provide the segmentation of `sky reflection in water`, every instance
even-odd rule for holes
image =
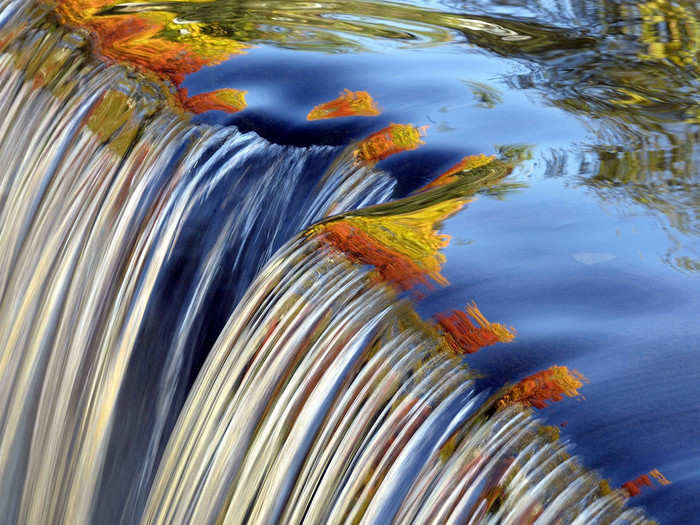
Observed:
[[[157,38],[180,43],[193,34],[252,45],[230,59],[218,58],[193,69],[181,83],[190,97],[221,89],[245,91],[246,106],[238,112],[207,111],[197,118],[252,129],[275,142],[298,144],[342,144],[361,139],[396,122],[428,127],[422,146],[383,161],[379,165],[397,177],[402,196],[422,186],[467,154],[494,153],[503,145],[522,145],[522,162],[512,177],[528,188],[477,201],[446,222],[444,231],[452,236],[444,273],[453,286],[436,291],[418,307],[428,316],[477,297],[483,311],[493,311],[519,331],[515,344],[484,350],[468,362],[496,379],[490,386],[512,381],[560,362],[581,370],[590,380],[583,402],[566,399],[545,412],[552,424],[563,424],[589,465],[599,469],[617,485],[657,467],[674,483],[639,496],[656,517],[677,522],[700,511],[691,495],[700,491],[697,385],[700,296],[700,183],[698,134],[700,130],[700,13],[694,1],[602,2],[583,1],[487,2],[265,2],[218,0],[107,5],[95,17],[156,16],[168,21]],[[377,115],[308,121],[309,111],[338,97],[345,89],[366,91],[377,104]]]

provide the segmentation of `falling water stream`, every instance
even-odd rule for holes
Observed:
[[[2,246],[1,304],[2,374],[2,508],[21,522],[85,521],[94,505],[114,505],[118,493],[127,489],[122,478],[134,479],[130,491],[121,495],[138,508],[147,493],[161,449],[189,387],[194,350],[211,343],[255,273],[287,236],[325,215],[331,207],[337,211],[386,200],[393,186],[390,177],[340,162],[330,168],[329,159],[340,151],[325,147],[304,149],[274,146],[251,133],[243,135],[230,128],[194,127],[183,123],[122,69],[93,63],[77,35],[32,28],[22,33],[2,57],[2,109],[7,116],[2,128]],[[104,124],[110,104],[128,104],[129,112],[124,121]],[[41,90],[26,79],[52,66],[57,68]],[[301,174],[323,172],[324,166],[331,169],[315,183]],[[268,179],[283,169],[283,185],[269,185]],[[119,463],[116,472],[104,473],[105,463]],[[138,385],[138,395],[149,394],[136,400],[129,386]],[[223,288],[228,302],[220,303]]]
[[[0,0],[0,433],[0,515],[3,523],[199,523],[576,523],[650,523],[644,510],[628,504],[629,489],[612,489],[532,410],[540,404],[578,395],[579,376],[564,374],[554,393],[519,397],[512,385],[488,391],[476,385],[480,376],[459,355],[513,338],[514,331],[487,321],[475,306],[449,321],[427,320],[416,312],[415,300],[446,280],[440,274],[445,238],[436,232],[440,224],[482,191],[508,191],[505,178],[520,161],[515,152],[473,159],[463,172],[442,177],[417,191],[397,190],[397,179],[371,162],[358,162],[373,146],[299,146],[275,144],[252,131],[188,118],[159,80],[131,67],[96,57],[90,34],[63,26],[50,6],[25,0]],[[513,42],[515,30],[501,28]]]
[[[470,371],[443,350],[426,325],[407,313],[412,308],[386,289],[372,284],[365,271],[344,262],[340,254],[324,253],[317,241],[295,242],[285,248],[260,276],[222,333],[185,406],[161,464],[143,519],[145,523],[177,522],[334,523],[448,523],[479,522],[528,523],[537,516],[545,522],[628,519],[632,522],[645,522],[640,510],[624,510],[619,493],[602,494],[599,478],[586,472],[559,444],[552,442],[528,413],[517,409],[493,413],[495,404],[475,392]],[[487,517],[486,512],[497,498],[499,511]],[[497,487],[507,482],[507,492]]]

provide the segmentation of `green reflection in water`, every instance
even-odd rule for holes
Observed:
[[[700,10],[694,1],[614,2],[571,0],[575,16],[567,22],[588,25],[596,38],[596,46],[572,52],[566,64],[546,58],[531,60],[530,73],[509,79],[512,87],[536,89],[552,104],[593,121],[596,139],[587,145],[579,167],[561,159],[553,163],[554,173],[562,175],[577,171],[580,182],[592,188],[603,200],[640,205],[661,217],[668,229],[671,245],[664,258],[676,268],[693,271],[700,269],[700,254],[695,247],[700,230],[700,69]],[[535,2],[532,7],[535,13],[541,4]]]
[[[300,1],[213,0],[208,2],[168,1],[118,4],[102,13],[108,15],[153,11],[168,11],[176,14],[178,21],[185,29],[188,23],[200,23],[204,33],[227,37],[241,42],[273,44],[288,48],[330,52],[385,50],[388,44],[394,43],[401,47],[435,45],[466,40],[478,46],[483,44],[498,45],[507,51],[527,50],[531,52],[567,48],[583,44],[587,41],[574,34],[541,24],[483,16],[474,16],[434,10],[401,3],[387,2],[357,1],[316,2]],[[171,38],[177,38],[177,32],[172,32]]]
[[[502,97],[500,91],[496,88],[488,84],[481,82],[464,80],[463,82],[470,88],[476,102],[475,106],[489,109],[493,108],[502,102]]]
[[[596,138],[583,146],[584,155],[568,153],[552,165],[552,174],[579,173],[577,180],[595,190],[602,199],[640,205],[660,217],[675,232],[667,260],[678,268],[693,270],[700,268],[700,254],[692,251],[700,230],[700,145],[700,15],[697,3],[691,0],[656,0],[643,2],[602,0],[536,0],[514,6],[511,0],[447,2],[442,10],[400,3],[363,1],[256,1],[218,0],[210,1],[172,1],[117,4],[103,11],[101,15],[170,12],[176,19],[159,37],[177,41],[190,25],[203,35],[243,42],[334,53],[466,43],[488,52],[520,61],[530,72],[505,78],[511,88],[537,90],[547,102],[584,118],[594,131]],[[468,84],[478,103],[490,108],[499,102],[499,95],[472,83]]]

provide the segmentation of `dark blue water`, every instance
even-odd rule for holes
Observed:
[[[481,199],[448,223],[446,229],[456,240],[447,250],[446,275],[453,285],[434,299],[442,308],[474,297],[484,312],[497,312],[499,319],[519,329],[515,343],[489,348],[469,357],[468,362],[487,374],[484,383],[496,389],[500,380],[513,381],[554,364],[565,364],[581,371],[591,380],[582,390],[586,400],[564,399],[539,413],[552,426],[567,422],[562,435],[571,437],[575,451],[616,486],[656,467],[674,484],[637,496],[656,518],[672,523],[692,522],[699,509],[697,499],[687,496],[697,493],[699,461],[697,382],[700,372],[697,354],[700,326],[697,321],[700,299],[697,277],[678,271],[662,261],[669,240],[655,218],[627,209],[610,207],[582,188],[568,187],[563,179],[547,179],[539,169],[529,178],[530,188],[503,201]]]
[[[365,51],[308,50],[262,42],[245,55],[192,74],[185,82],[191,93],[225,87],[247,90],[249,108],[232,116],[214,112],[198,118],[255,130],[276,143],[345,145],[393,122],[429,126],[424,146],[379,163],[399,180],[398,194],[408,194],[468,154],[497,152],[504,146],[521,146],[525,160],[511,177],[524,186],[497,199],[485,195],[449,221],[443,230],[454,238],[447,250],[445,274],[453,286],[435,292],[418,306],[426,314],[457,308],[474,299],[489,318],[517,327],[516,343],[484,349],[467,361],[485,374],[483,384],[494,389],[557,363],[580,370],[591,381],[584,388],[585,401],[568,399],[540,412],[548,424],[565,425],[561,434],[573,442],[575,452],[616,486],[657,467],[671,482],[634,498],[664,523],[692,523],[700,511],[700,411],[697,386],[700,379],[700,243],[697,236],[700,213],[698,122],[689,115],[699,102],[698,36],[677,42],[685,63],[681,67],[673,55],[648,59],[649,31],[662,43],[673,42],[673,20],[644,18],[644,5],[630,2],[492,2],[432,2],[429,8],[494,17],[506,22],[527,24],[548,36],[537,46],[480,38],[477,32],[451,33],[451,41],[436,46],[367,38]],[[370,91],[382,110],[381,116],[306,122],[306,112],[345,89]],[[680,13],[699,14],[693,2],[669,2]]]

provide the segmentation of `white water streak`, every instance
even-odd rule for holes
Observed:
[[[284,238],[333,210],[343,211],[360,203],[384,201],[392,192],[392,179],[375,171],[360,182],[358,174],[333,170],[324,183],[300,200],[295,190],[308,169],[333,151],[321,148],[307,150],[274,146],[251,134],[202,126],[196,128],[164,110],[151,114],[158,101],[147,100],[121,67],[96,65],[86,58],[74,35],[28,29],[0,54],[0,108],[6,116],[0,125],[0,162],[6,168],[0,176],[0,375],[0,508],[11,523],[84,523],[90,521],[100,497],[110,498],[104,476],[105,460],[114,444],[130,442],[115,419],[121,397],[147,394],[156,398],[155,408],[135,416],[148,424],[146,446],[138,465],[124,465],[132,479],[120,480],[131,491],[123,519],[136,519],[143,505],[169,421],[185,388],[193,347],[220,273],[238,268],[251,277]],[[156,299],[164,294],[162,280],[179,255],[182,245],[215,194],[224,197],[217,220],[203,253],[197,255],[193,278],[182,304],[172,305],[178,328],[163,343],[163,369],[154,370],[156,387],[144,392],[125,390],[134,357],[151,349],[139,347]],[[98,137],[86,123],[109,90],[119,90],[131,98],[137,109],[130,124],[141,129],[124,156]],[[31,77],[48,60],[63,60],[63,67],[38,85]],[[294,209],[307,199],[314,204],[318,213],[301,217]],[[359,183],[368,189],[349,200],[342,188]]]
[[[336,152],[327,148],[300,149],[272,145],[253,134],[191,124],[169,110],[150,88],[121,67],[96,64],[86,52],[87,42],[79,36],[20,18],[33,3],[0,0],[0,37],[6,38],[0,61],[0,253],[0,512],[5,523],[145,523],[532,523],[643,523],[642,511],[624,508],[620,493],[602,494],[597,476],[583,469],[560,444],[547,440],[530,414],[517,408],[494,412],[473,389],[472,375],[388,287],[377,284],[342,255],[326,252],[315,239],[294,239],[275,255],[278,246],[308,225],[333,213],[388,200],[394,181],[380,172],[357,166],[346,151],[319,177]],[[124,94],[133,110],[128,121],[106,138],[89,119],[110,91]],[[197,352],[208,354],[206,331],[213,331],[216,340],[190,392],[188,381]]]

